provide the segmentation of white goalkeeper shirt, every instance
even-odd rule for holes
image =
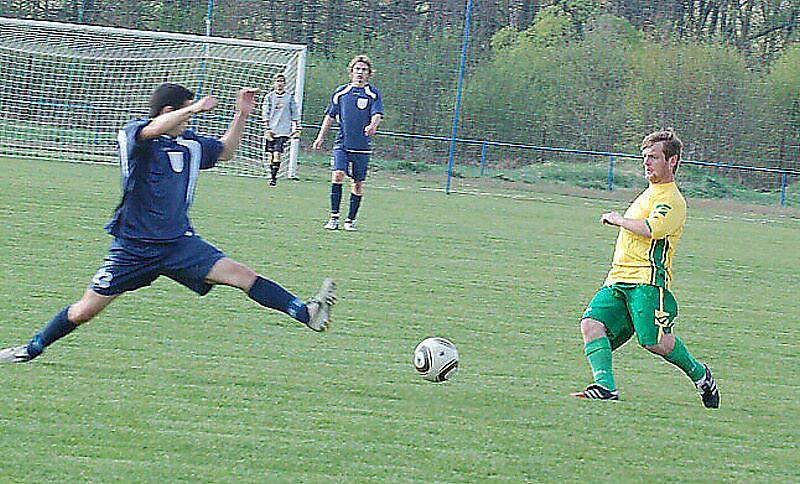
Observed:
[[[266,95],[263,104],[263,109],[262,118],[265,124],[268,125],[274,136],[289,136],[292,132],[292,122],[299,122],[300,116],[293,96],[288,92],[280,94],[273,91]]]

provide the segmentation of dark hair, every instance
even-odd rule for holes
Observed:
[[[151,119],[157,117],[162,109],[167,106],[171,106],[177,109],[182,108],[185,102],[194,99],[194,93],[188,89],[180,85],[171,83],[165,83],[156,88],[149,100],[150,114]]]
[[[284,82],[286,81],[286,77],[284,74],[280,73],[279,73],[274,76],[273,81],[274,81],[280,78],[281,80],[282,78]]]
[[[657,143],[662,143],[661,148],[667,162],[674,156],[678,157],[676,164],[673,170],[673,174],[676,174],[679,168],[683,148],[683,144],[671,127],[666,129],[658,130],[653,132],[644,137],[641,145],[641,149],[649,148]]]

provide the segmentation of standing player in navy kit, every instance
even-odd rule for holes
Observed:
[[[367,174],[369,156],[372,152],[370,137],[374,135],[383,117],[383,108],[380,92],[367,82],[372,73],[371,62],[367,56],[360,55],[353,58],[349,65],[350,83],[341,86],[336,89],[326,110],[320,131],[312,146],[316,150],[321,149],[325,137],[333,122],[337,121],[340,127],[332,152],[331,215],[324,228],[330,230],[336,230],[339,226],[339,213],[342,195],[342,184],[346,172],[352,179],[352,186],[348,216],[344,223],[344,230],[356,231],[356,218],[363,195],[363,184]]]
[[[114,237],[107,257],[81,299],[57,313],[47,325],[26,344],[0,351],[0,362],[11,363],[27,362],[40,355],[46,347],[94,317],[121,294],[149,285],[162,274],[204,296],[215,284],[222,284],[239,288],[260,305],[282,311],[316,331],[324,331],[328,326],[330,306],[335,302],[334,283],[326,278],[318,295],[305,303],[279,285],[258,275],[248,267],[233,260],[196,234],[188,217],[199,170],[212,168],[218,160],[228,160],[232,158],[241,140],[246,121],[254,106],[255,89],[242,89],[237,96],[235,115],[226,133],[220,138],[201,136],[187,129],[188,122],[196,114],[213,110],[219,101],[210,95],[193,103],[194,94],[183,86],[166,83],[157,88],[150,99],[150,118],[131,120],[119,131],[118,138],[123,190],[122,199],[105,229]]]

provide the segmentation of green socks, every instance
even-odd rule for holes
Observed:
[[[604,386],[610,391],[616,390],[613,374],[612,363],[612,352],[610,342],[607,337],[600,337],[585,344],[585,354],[591,366],[595,383]],[[682,341],[676,336],[674,350],[664,357],[665,360],[681,369],[692,381],[696,382],[705,376],[705,367],[690,354]]]
[[[605,387],[610,391],[615,391],[616,387],[613,376],[612,363],[612,352],[610,342],[607,337],[600,337],[585,344],[585,354],[591,366],[594,379],[596,383]]]
[[[705,367],[700,363],[691,355],[689,353],[683,342],[676,336],[675,339],[675,346],[672,352],[671,352],[663,358],[670,363],[678,367],[694,382],[699,380],[705,376]]]

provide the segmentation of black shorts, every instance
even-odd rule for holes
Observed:
[[[266,152],[271,152],[284,153],[284,146],[290,138],[287,136],[277,136],[279,137],[274,137],[272,141],[267,140],[266,147]]]

